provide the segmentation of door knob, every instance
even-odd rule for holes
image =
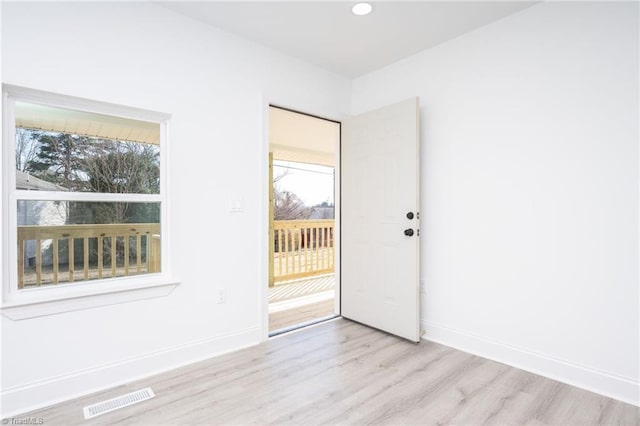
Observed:
[[[414,213],[412,212],[408,212],[406,215],[407,218],[411,220],[412,219],[414,218]]]
[[[405,236],[409,236],[410,237],[414,235],[414,230],[410,228],[404,230],[404,234]]]

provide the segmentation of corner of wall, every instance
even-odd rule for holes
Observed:
[[[640,382],[631,378],[623,377],[603,371],[591,368],[515,346],[495,341],[464,331],[422,320],[421,326],[427,332],[423,339],[451,347],[498,362],[502,363],[542,376],[625,402],[640,407]]]
[[[27,384],[4,389],[0,395],[2,403],[2,412],[0,417],[7,418],[114,387],[136,381],[220,355],[258,344],[261,340],[261,330],[257,327],[238,331],[233,333],[195,341],[88,369],[73,372],[55,377],[51,377]]]

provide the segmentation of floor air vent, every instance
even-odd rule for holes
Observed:
[[[85,419],[89,419],[125,407],[153,398],[155,395],[151,388],[147,388],[143,389],[101,402],[84,407],[83,410]]]

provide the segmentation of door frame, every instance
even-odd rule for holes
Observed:
[[[269,108],[273,107],[319,119],[337,123],[339,127],[339,137],[335,148],[334,203],[335,209],[334,262],[335,296],[334,312],[336,316],[341,316],[341,299],[340,295],[341,285],[341,190],[341,151],[342,123],[338,120],[311,113],[304,112],[304,107],[300,109],[274,101],[263,93],[260,97],[260,115],[259,119],[261,136],[259,140],[260,145],[259,149],[260,155],[258,168],[260,181],[257,186],[260,190],[259,219],[259,242],[258,265],[259,275],[257,281],[260,288],[259,308],[260,342],[268,341],[269,337],[268,288],[270,255],[269,250],[269,192],[273,184],[269,180]]]

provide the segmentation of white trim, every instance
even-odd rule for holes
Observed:
[[[260,339],[260,330],[256,328],[248,328],[236,332],[198,340],[94,367],[75,371],[33,382],[7,388],[0,394],[3,406],[2,418],[7,418],[114,387],[130,383],[227,353],[242,349],[257,344]]]
[[[342,136],[342,119],[339,122],[340,130],[335,149],[334,182],[334,302],[334,314],[339,316],[341,313],[341,229],[341,158]]]
[[[22,200],[80,201],[95,202],[163,202],[163,197],[159,194],[128,194],[77,192],[53,191],[25,190],[14,190],[11,201]]]
[[[50,106],[68,109],[78,109],[83,111],[106,115],[111,115],[130,119],[160,123],[171,119],[171,114],[115,104],[83,98],[60,94],[7,84],[3,84],[3,92],[9,93],[11,97],[24,101],[42,104]]]
[[[435,342],[483,357],[584,389],[634,405],[640,406],[640,382],[636,379],[589,367],[566,360],[490,339],[475,334],[449,327],[425,321],[421,321],[422,328],[426,330],[423,339]]]
[[[157,297],[168,284],[176,285],[176,281],[172,279],[170,263],[169,192],[168,152],[169,138],[168,122],[170,114],[151,111],[9,85],[3,85],[3,140],[3,178],[3,212],[2,225],[6,236],[3,240],[3,265],[2,314],[8,317],[23,318],[63,312],[66,306],[72,310],[81,309],[126,301],[139,300],[145,293],[150,297]],[[33,102],[56,107],[77,109],[84,111],[158,123],[160,127],[160,185],[159,194],[109,194],[57,191],[31,191],[17,190],[15,182],[15,148],[15,125],[13,104],[17,101]],[[162,241],[160,273],[63,284],[32,289],[17,289],[17,252],[15,242],[17,238],[17,227],[16,208],[18,200],[108,201],[141,202],[160,202],[160,222]],[[153,287],[160,287],[154,291],[149,291]],[[120,295],[113,295],[119,291],[124,293]]]
[[[0,260],[2,275],[2,300],[6,300],[8,293],[8,288],[11,282],[10,265],[9,260],[10,258],[9,241],[16,241],[17,237],[17,229],[11,230],[9,226],[9,212],[16,209],[17,205],[11,205],[10,201],[11,187],[15,188],[15,173],[8,173],[9,177],[5,177],[5,170],[15,170],[14,139],[10,137],[12,125],[11,115],[8,111],[9,97],[7,92],[3,90],[2,97],[2,106],[3,112],[0,124],[2,128],[2,146],[0,150],[2,157],[1,170],[0,174],[2,179],[1,196],[1,202],[2,222],[1,224],[3,237],[0,245],[2,246],[2,256]]]
[[[23,301],[13,304],[8,303],[0,307],[0,314],[11,320],[20,320],[104,306],[167,296],[171,293],[178,284],[177,282],[152,282],[148,284],[138,283],[134,286],[126,287],[118,287],[98,292],[95,288],[91,288],[86,294],[73,297],[68,296],[55,299],[56,294],[53,294],[51,299],[43,301],[40,297],[33,302]]]
[[[260,306],[263,342],[269,339],[268,267],[269,222],[268,218],[269,206],[268,192],[270,186],[268,169],[270,148],[269,133],[269,111],[272,104],[267,95],[262,92],[260,98],[260,116],[261,130],[259,152],[260,152],[258,168],[260,181],[258,187],[263,189],[261,193],[259,228],[260,242],[258,268],[260,275],[258,280],[261,290]],[[340,315],[340,246],[341,242],[340,235],[340,151],[342,136],[341,131],[335,148],[334,183],[335,188],[334,197],[335,215],[334,240],[334,276],[335,281],[334,292],[335,296],[334,315]],[[274,102],[274,107],[284,107],[291,111],[303,114],[312,114],[299,109]],[[332,121],[342,126],[342,121],[313,114],[315,119]]]
[[[173,277],[170,259],[171,247],[170,216],[169,211],[170,189],[169,180],[170,182],[169,167],[170,160],[169,156],[170,134],[169,132],[170,128],[169,116],[166,119],[160,122],[160,195],[162,198],[160,212],[161,242],[161,275],[164,277]]]
[[[269,276],[269,196],[268,196],[271,183],[269,179],[269,106],[268,98],[264,93],[260,93],[260,109],[259,122],[260,134],[258,138],[259,143],[258,172],[260,195],[258,228],[257,235],[259,235],[258,272],[259,275],[257,281],[260,288],[259,292],[260,296],[259,301],[260,305],[258,309],[260,315],[261,341],[267,341],[269,338],[269,314],[268,310]]]
[[[93,295],[107,294],[122,291],[124,292],[144,288],[166,285],[170,283],[177,284],[178,281],[170,278],[168,274],[154,273],[149,274],[112,278],[108,278],[83,282],[63,283],[54,286],[50,285],[39,287],[21,289],[19,297],[5,298],[0,306],[0,309],[24,305],[58,301]]]

